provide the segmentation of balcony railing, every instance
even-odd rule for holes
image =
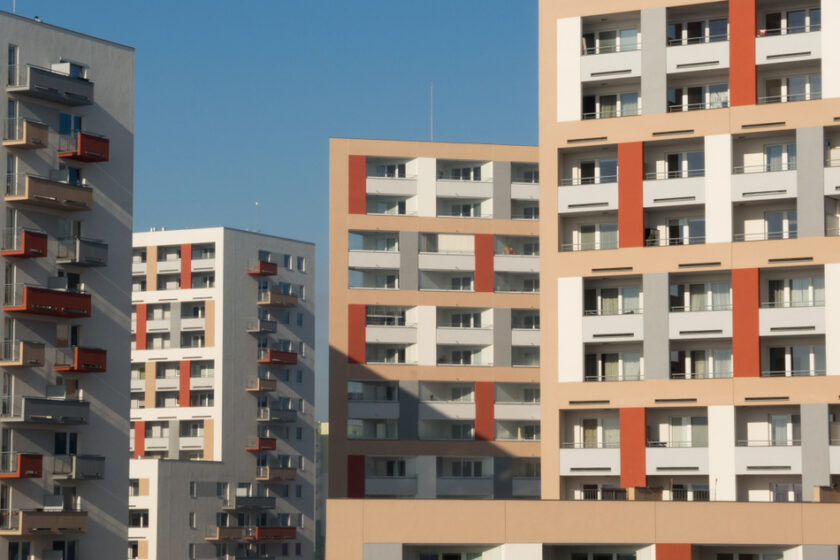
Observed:
[[[610,118],[634,116],[641,115],[641,107],[639,103],[638,107],[626,109],[617,109],[603,110],[595,112],[586,112],[582,113],[582,119],[585,120]]]
[[[60,136],[59,140],[58,157],[73,160],[87,162],[105,162],[109,161],[109,139],[104,136],[90,132],[82,131],[78,131],[71,134]]]
[[[584,382],[610,382],[633,381],[637,381],[644,380],[644,376],[641,374],[637,375],[628,377],[623,375],[614,376],[598,375],[593,376],[589,375],[584,375]]]
[[[639,315],[643,314],[643,309],[639,307],[639,308],[628,309],[624,310],[613,310],[615,311],[600,309],[602,310],[584,310],[584,316],[590,317],[599,316],[608,316],[631,315]]]
[[[247,274],[254,276],[272,276],[277,274],[278,270],[278,264],[269,261],[257,260],[253,260],[248,262]]]
[[[298,363],[298,354],[292,351],[275,349],[258,348],[257,363],[269,365],[294,365]]]
[[[10,202],[69,211],[84,211],[92,209],[92,189],[83,185],[78,185],[29,174],[9,173],[6,177],[6,188],[5,201]]]
[[[620,42],[613,45],[607,46],[602,46],[586,47],[582,49],[582,55],[586,56],[602,54],[610,54],[624,52],[633,52],[641,49],[641,42]]]
[[[46,257],[48,250],[48,237],[46,233],[38,229],[32,228],[11,227],[3,229],[1,254],[8,257],[31,258]]]
[[[287,308],[292,308],[297,306],[298,302],[298,297],[290,293],[284,293],[278,287],[277,289],[263,290],[259,291],[257,304],[264,307]]]
[[[256,473],[256,480],[262,482],[288,481],[295,480],[297,476],[297,469],[290,467],[258,466]]]
[[[14,64],[8,66],[8,81],[7,92],[32,97],[70,106],[93,105],[94,83],[85,78],[69,73],[70,64],[65,62],[54,66],[67,67],[67,71],[56,68],[46,68],[28,64]]]
[[[20,117],[6,119],[3,129],[3,146],[24,149],[37,149],[47,147],[48,143],[49,132],[48,125],[44,123]]]
[[[647,441],[647,447],[654,448],[703,448],[708,447],[708,441],[681,441],[674,440],[670,441]]]
[[[75,373],[84,373],[105,372],[107,369],[107,351],[103,349],[80,347],[73,347],[66,349],[57,349],[54,369],[58,372]]]
[[[292,540],[296,538],[296,527],[272,527],[258,526],[256,527],[247,527],[245,531],[245,539],[251,541],[257,541],[262,542],[271,541]]]
[[[66,480],[96,480],[104,478],[105,470],[105,457],[97,455],[63,455],[54,457],[53,468],[53,474],[55,478]]]
[[[824,307],[825,303],[824,300],[811,300],[809,301],[771,301],[761,302],[760,307],[763,308],[772,308],[776,309],[781,308],[792,308],[815,307]]]
[[[276,450],[276,439],[271,437],[251,437],[246,442],[246,451],[259,452],[269,450]]]
[[[733,174],[740,174],[761,173],[787,171],[797,170],[796,161],[790,162],[781,162],[756,165],[743,166],[733,166]]]
[[[720,34],[712,34],[708,36],[703,36],[683,38],[677,38],[667,39],[667,46],[675,46],[699,44],[728,41],[729,37],[727,33],[722,33]]]
[[[741,447],[793,447],[802,445],[800,439],[785,439],[763,440],[756,440],[751,439],[747,440],[736,440],[736,446]]]
[[[8,509],[0,510],[0,535],[49,535],[53,536],[66,535],[74,535],[87,533],[88,519],[88,513],[82,510],[79,504],[73,508],[64,508],[60,506],[29,510],[12,510]]]
[[[582,489],[582,500],[592,501],[596,500],[607,501],[623,501],[627,500],[627,490],[618,488],[604,488],[599,490],[595,489]]]
[[[818,92],[813,92],[793,94],[770,96],[762,96],[758,97],[757,104],[764,104],[781,103],[802,101],[811,100],[817,100],[821,99],[821,92],[817,91]]]
[[[720,101],[716,102],[704,102],[681,104],[676,104],[668,105],[668,113],[679,112],[686,112],[702,110],[728,108],[728,101]]]
[[[609,250],[618,248],[618,240],[611,240],[613,241],[595,242],[564,243],[560,245],[560,251],[563,252],[586,251],[595,250]]]
[[[791,26],[784,28],[766,28],[758,29],[755,36],[758,38],[783,35],[807,33],[808,32],[816,32],[821,30],[821,24],[812,24],[810,25],[805,25]]]
[[[693,170],[681,171],[648,172],[644,174],[644,180],[661,180],[685,178],[705,177],[705,169],[691,169]]]
[[[57,248],[56,263],[76,266],[91,267],[106,266],[108,262],[108,251],[109,245],[104,241],[80,237],[58,240]]]
[[[277,388],[277,379],[270,379],[259,377],[251,377],[247,382],[246,387],[246,391],[251,392],[274,392]]]
[[[669,377],[672,379],[725,379],[733,377],[733,372],[729,371],[725,372],[720,372],[714,371],[712,372],[695,372],[691,373],[679,372],[671,372]]]
[[[561,448],[566,449],[618,449],[620,446],[620,441],[608,442],[603,441],[591,442],[564,442],[561,444]]]
[[[256,319],[250,319],[246,324],[246,331],[250,333],[275,333],[277,330],[277,322],[272,320],[254,318]]]
[[[91,316],[91,296],[81,291],[72,291],[58,290],[22,284],[6,284],[4,288],[4,312],[17,312],[51,316],[83,318]]]
[[[709,501],[709,490],[694,490],[690,492],[684,488],[671,488],[671,501]]]
[[[824,370],[765,370],[767,371],[761,371],[761,377],[799,377],[820,376],[824,376],[828,373]]]
[[[2,452],[0,455],[0,479],[42,478],[43,455],[39,454],[35,454],[12,452]]]
[[[732,309],[731,303],[726,303],[724,304],[691,305],[687,306],[670,306],[670,312],[691,312],[714,311],[728,311]]]
[[[737,242],[752,241],[777,240],[788,239],[797,239],[797,231],[774,231],[772,232],[762,232],[746,234],[747,233],[741,233],[733,234],[733,241]]]
[[[681,237],[662,237],[664,238],[655,237],[649,238],[645,240],[645,246],[651,247],[658,246],[678,246],[700,244],[705,244],[705,236],[683,236]]]
[[[588,177],[566,178],[561,179],[560,186],[576,186],[581,185],[604,184],[617,183],[617,175],[603,175],[598,177]]]

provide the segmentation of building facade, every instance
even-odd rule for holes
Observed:
[[[840,87],[837,77],[840,4],[815,1],[606,0],[595,3],[541,0],[539,20],[540,220],[541,402],[540,501],[526,502],[332,500],[328,516],[358,520],[328,532],[327,558],[337,558],[333,543],[344,542],[342,558],[444,560],[490,558],[598,560],[602,559],[835,560],[838,556],[838,405],[838,264],[837,152]],[[333,391],[340,391],[344,381],[332,378]]]
[[[7,51],[2,97],[7,110],[2,132],[3,169],[6,178],[2,216],[3,293],[0,410],[0,560],[120,557],[125,554],[128,458],[112,450],[128,444],[128,426],[129,296],[124,286],[129,263],[133,185],[133,110],[134,52],[131,48],[3,12],[0,16],[0,33]]]
[[[129,557],[154,559],[179,558],[312,557],[314,553],[314,487],[316,477],[314,459],[314,245],[307,243],[226,228],[135,233],[132,267],[131,470],[129,533]]]

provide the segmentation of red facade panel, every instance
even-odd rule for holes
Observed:
[[[349,214],[366,214],[366,156],[349,155],[349,176],[348,180],[349,202]]]
[[[190,361],[180,361],[179,368],[179,407],[190,407]]]
[[[656,560],[691,560],[691,544],[686,544],[657,543],[655,546],[655,550]]]
[[[618,235],[620,248],[644,246],[643,172],[643,142],[634,142],[632,143],[623,143],[618,145]]]
[[[756,54],[755,44],[756,32],[756,0],[730,0],[729,5],[730,49],[730,75],[729,79],[730,97],[730,106],[756,105],[757,99],[757,81],[755,60]]]
[[[181,244],[181,265],[180,284],[182,289],[190,289],[192,284],[191,280],[192,276],[191,269],[191,256],[192,252],[191,248],[191,244]]]
[[[619,412],[620,436],[620,484],[622,488],[643,487],[647,486],[646,475],[646,408],[622,408]]]
[[[474,291],[479,292],[494,292],[494,236],[491,234],[475,234],[474,239],[475,264]]]
[[[366,360],[366,306],[362,304],[348,304],[348,363],[364,364]]]
[[[733,303],[732,307],[733,333],[732,345],[733,355],[733,373],[735,377],[760,377],[759,313],[759,269],[752,269],[736,269],[732,271],[732,283]]]
[[[135,336],[136,350],[146,350],[147,314],[147,304],[137,304],[135,309],[136,321]]]
[[[482,441],[494,441],[494,383],[490,382],[475,382],[475,439]]]
[[[365,455],[348,455],[347,460],[347,498],[365,498]]]
[[[134,458],[139,458],[144,456],[145,452],[145,421],[134,421],[134,436],[135,440],[134,445]]]

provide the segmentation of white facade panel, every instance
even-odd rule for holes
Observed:
[[[647,180],[643,182],[643,204],[645,208],[656,208],[672,206],[682,206],[690,204],[703,204],[705,200],[705,177],[690,177],[688,178],[675,178],[656,180]]]
[[[574,186],[564,186],[558,187],[558,214],[577,213],[584,211],[609,211],[618,209],[618,183],[606,183],[598,184]]]
[[[372,177],[367,177],[366,184],[366,194],[394,196],[405,196],[409,197],[417,195],[417,180],[413,178]]]
[[[581,40],[581,17],[570,17],[557,19],[557,97],[557,122],[575,121],[581,119],[581,109],[582,101],[581,84],[578,78],[581,74]]]
[[[710,500],[715,501],[733,501],[737,499],[736,488],[735,461],[735,406],[708,406],[709,460],[709,478]]]
[[[475,420],[475,403],[445,402],[425,401],[418,404],[418,418],[421,420]]]
[[[557,351],[559,356],[563,356],[563,360],[558,362],[558,370],[557,374],[559,382],[573,382],[582,380],[584,363],[583,346],[584,335],[583,328],[583,279],[579,277],[558,278],[557,288],[558,314],[558,332]],[[545,318],[546,321],[554,318]]]
[[[417,316],[417,355],[418,365],[422,365],[431,366],[436,365],[437,347],[437,314],[435,306],[419,306],[416,308]]]
[[[732,196],[731,191],[732,167],[732,142],[730,134],[705,136],[705,175],[704,180],[705,198],[706,243],[731,242],[732,238]]]
[[[622,341],[641,340],[643,336],[643,314],[629,314],[625,315],[587,316],[582,318],[583,332],[583,342],[602,342],[606,341],[615,342]]]
[[[763,308],[759,310],[759,333],[760,337],[773,336],[784,336],[808,334],[824,334],[826,326],[825,307],[793,307],[791,308]]]
[[[830,2],[821,2],[822,16],[821,30],[820,34],[822,58],[822,98],[828,98],[840,97],[840,73],[831,70],[840,67],[840,3]]]
[[[420,270],[464,271],[475,271],[475,255],[455,253],[451,254],[437,253],[420,253],[418,257],[418,265]]]
[[[348,263],[350,267],[364,269],[399,269],[400,263],[400,254],[395,251],[371,251],[353,250],[349,252]]]
[[[366,477],[365,482],[365,494],[369,496],[413,496],[417,493],[418,481],[416,476],[414,477]]]
[[[732,192],[732,202],[775,200],[789,198],[795,198],[797,194],[797,173],[794,169],[790,171],[782,171],[733,174],[731,178]]]
[[[512,329],[511,334],[511,342],[512,346],[539,346],[540,342],[540,331],[537,329]]]
[[[437,197],[442,198],[488,199],[493,197],[493,181],[474,181],[456,180],[438,179],[436,183],[436,189]]]
[[[608,53],[604,54],[594,54],[579,57],[580,63],[580,78],[582,82],[620,78],[637,78],[641,76],[642,56],[641,49],[632,51]]]
[[[395,419],[399,418],[400,408],[398,402],[373,402],[363,401],[359,402],[351,401],[348,404],[348,410],[347,414],[348,418],[361,419]]]
[[[616,448],[598,449],[560,449],[560,476],[615,476],[620,475],[620,450]]]
[[[495,420],[529,420],[540,421],[540,408],[539,403],[496,403],[494,406],[494,416]]]
[[[691,448],[671,448],[647,447],[646,452],[646,471],[648,475],[708,475],[709,469],[709,454],[708,449],[703,447]]]
[[[437,213],[436,182],[437,166],[435,158],[416,158],[418,172],[417,179],[417,212],[419,216],[426,217],[434,217]]]
[[[802,473],[802,449],[798,446],[737,446],[735,452],[735,473],[739,475],[752,474],[777,474],[798,475]]]
[[[687,72],[694,72],[700,70],[721,70],[729,68],[729,55],[730,43],[726,41],[713,42],[684,45],[677,45],[666,47],[666,65],[668,74],[675,74]]]
[[[456,345],[460,344],[469,345],[487,346],[493,344],[493,328],[481,328],[473,329],[469,328],[437,327],[437,344]]]
[[[371,343],[383,343],[414,344],[417,342],[417,328],[406,326],[366,326],[366,342]]]
[[[827,341],[833,341],[840,340],[840,290],[835,289],[825,289],[825,306],[824,310],[825,324],[825,335]],[[826,365],[827,375],[840,375],[840,344],[833,344],[826,344]],[[833,287],[840,286],[840,263],[829,263],[824,266],[824,285]]]
[[[524,200],[535,201],[539,200],[539,191],[540,185],[536,183],[525,183],[513,182],[511,185],[511,200]]]

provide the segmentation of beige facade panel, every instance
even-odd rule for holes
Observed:
[[[147,290],[157,290],[157,254],[158,249],[157,246],[148,246],[146,249],[146,286]]]
[[[154,408],[156,405],[156,362],[146,362],[145,375],[145,384],[144,403],[146,408]]]
[[[360,380],[379,380],[383,379],[396,380],[474,381],[522,383],[538,383],[540,376],[538,367],[493,367],[441,366],[388,365],[370,364],[347,364],[345,369],[347,379]]]
[[[205,347],[215,347],[215,320],[216,316],[215,307],[215,300],[207,300],[205,303]]]

